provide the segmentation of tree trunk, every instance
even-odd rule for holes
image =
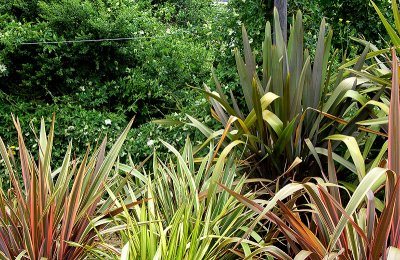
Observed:
[[[282,30],[283,37],[286,43],[287,43],[287,0],[274,0],[274,5],[277,9],[279,14],[280,21],[280,25]]]

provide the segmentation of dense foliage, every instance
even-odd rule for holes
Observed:
[[[376,13],[370,1],[359,0],[345,1],[334,0],[326,1],[320,0],[319,3],[321,10],[332,25],[334,29],[340,36],[335,40],[336,48],[350,48],[348,36],[358,37],[362,37],[378,45],[383,45],[387,38],[383,24],[377,17]],[[382,12],[387,16],[392,16],[391,7],[391,1],[377,0],[379,1],[374,1],[379,7]],[[374,26],[370,26],[373,22]]]
[[[10,112],[19,114],[23,125],[27,126],[32,119],[37,120],[46,115],[45,110],[58,112],[58,123],[69,132],[60,133],[61,142],[64,146],[69,138],[73,138],[79,149],[85,149],[87,141],[106,133],[115,138],[119,128],[124,125],[135,115],[135,127],[172,113],[182,114],[189,108],[205,115],[200,95],[194,94],[187,85],[198,86],[207,80],[216,47],[211,41],[212,26],[220,10],[214,7],[210,13],[211,1],[193,1],[196,5],[190,4],[185,1],[178,5],[173,1],[166,1],[156,4],[146,0],[138,1],[101,0],[97,1],[35,1],[1,2],[0,9],[2,16],[0,22],[1,33],[0,42],[1,80],[0,84],[2,107],[0,132],[8,141],[14,134],[9,128],[11,120]],[[113,41],[89,42],[85,40],[124,38],[132,38]],[[137,144],[138,149],[145,147],[148,140]],[[38,42],[51,42],[46,44],[26,44]],[[166,131],[159,131],[156,136],[163,135]],[[111,120],[112,124],[105,124],[105,120]]]
[[[210,55],[203,43],[197,41],[197,35],[168,23],[164,23],[156,16],[160,13],[171,11],[166,7],[153,12],[150,3],[146,1],[132,3],[128,1],[53,1],[45,2],[37,1],[35,8],[30,7],[27,14],[22,12],[20,4],[2,5],[4,16],[2,20],[2,47],[1,57],[7,71],[2,82],[2,89],[7,93],[30,99],[52,102],[54,98],[63,95],[71,96],[79,104],[90,109],[124,112],[128,115],[139,114],[137,120],[143,122],[151,116],[174,110],[173,104],[186,96],[182,89],[187,84],[199,85],[208,73]],[[132,40],[93,42],[80,42],[78,40],[117,38],[133,37]],[[32,45],[23,44],[28,42],[57,41],[74,40],[79,42],[69,43]],[[152,104],[158,104],[157,108]]]

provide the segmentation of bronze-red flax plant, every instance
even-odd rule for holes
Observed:
[[[98,231],[107,221],[100,222],[111,203],[106,201],[100,207],[99,203],[105,192],[105,187],[114,185],[109,179],[113,166],[132,123],[131,121],[106,156],[106,138],[101,144],[99,148],[91,153],[89,147],[79,163],[77,159],[72,159],[72,144],[69,144],[61,167],[55,170],[51,169],[51,161],[54,133],[54,116],[47,136],[43,119],[42,121],[38,143],[38,159],[36,163],[34,158],[25,145],[21,128],[18,118],[13,118],[14,124],[18,134],[19,156],[19,164],[0,137],[0,153],[5,167],[4,171],[9,175],[12,188],[6,193],[0,189],[0,259],[43,259],[82,259],[85,253],[85,249],[96,244],[96,236]]]

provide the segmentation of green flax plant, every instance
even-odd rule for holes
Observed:
[[[365,81],[364,88],[358,88],[358,96],[354,96],[353,100],[356,101],[352,104],[353,112],[353,117],[350,121],[354,122],[359,127],[366,128],[380,134],[383,138],[373,134],[362,132],[354,132],[354,126],[340,132],[347,136],[335,135],[329,138],[335,140],[345,141],[348,150],[342,157],[334,152],[334,160],[342,164],[342,168],[346,168],[357,174],[360,180],[360,174],[355,171],[356,167],[348,161],[349,157],[354,153],[356,145],[348,145],[351,143],[363,144],[362,159],[366,164],[365,166],[367,170],[377,166],[380,161],[387,151],[389,142],[386,137],[388,132],[389,112],[390,99],[392,86],[392,60],[389,55],[390,49],[379,49],[373,44],[364,39],[351,38],[355,41],[365,46],[365,50],[362,55],[341,65],[340,70],[345,70],[346,74],[354,75],[360,80]],[[394,28],[384,16],[376,5],[371,1],[372,4],[385,27],[392,43],[397,51],[400,41],[400,23],[398,1],[392,1],[392,6],[394,21]],[[318,153],[327,155],[327,151],[326,147],[318,147],[313,151]],[[355,65],[359,69],[357,70],[351,67]],[[376,150],[375,154],[371,154],[371,150]],[[349,137],[350,134],[354,137]]]
[[[121,243],[121,259],[232,259],[237,254],[241,255],[255,245],[268,244],[255,231],[243,240],[240,247],[232,250],[234,244],[240,241],[251,220],[255,214],[219,187],[216,183],[221,183],[238,193],[245,192],[245,198],[254,198],[254,193],[245,190],[245,183],[263,181],[259,179],[248,179],[238,174],[240,167],[234,155],[228,155],[229,151],[233,146],[224,149],[219,157],[215,157],[215,151],[211,145],[207,156],[196,157],[196,152],[188,139],[182,152],[178,152],[175,148],[168,144],[163,142],[173,155],[165,161],[160,159],[155,152],[151,172],[138,171],[133,165],[118,165],[119,169],[131,176],[133,180],[125,187],[125,197],[117,199],[119,206],[126,209],[120,214],[113,217],[115,225],[110,231],[118,229]],[[145,202],[135,206],[130,211],[124,206],[141,200]]]
[[[361,174],[359,183],[353,190],[349,191],[338,183],[331,142],[328,143],[327,180],[320,178],[307,178],[301,183],[292,183],[285,186],[267,201],[262,203],[246,199],[239,194],[221,185],[226,190],[244,204],[259,214],[258,220],[266,219],[276,224],[288,246],[285,254],[276,257],[280,259],[290,259],[294,257],[299,259],[397,259],[400,255],[400,233],[398,228],[400,219],[399,213],[400,207],[400,182],[398,176],[400,169],[399,164],[400,152],[399,131],[400,127],[399,68],[394,48],[392,54],[392,93],[390,103],[388,135],[388,158],[365,173],[365,165],[356,143],[344,138],[334,137],[332,139],[344,141],[352,152],[352,157],[357,171]],[[246,257],[262,256],[265,251],[255,250]],[[344,193],[350,197],[346,204],[343,197]],[[272,212],[272,208],[280,210]]]
[[[14,156],[11,150],[7,149],[0,137],[0,152],[4,168],[11,181],[11,188],[7,192],[0,189],[0,259],[83,259],[88,249],[94,247],[98,244],[97,234],[106,224],[104,213],[112,207],[112,200],[103,198],[106,186],[116,187],[112,173],[112,168],[130,128],[132,121],[117,140],[108,153],[106,153],[106,138],[95,151],[91,152],[89,147],[83,158],[73,158],[72,143],[69,144],[61,168],[53,169],[51,164],[54,136],[54,126],[55,120],[54,114],[48,135],[46,134],[44,120],[42,120],[38,142],[37,163],[33,155],[25,145],[22,131],[18,118],[13,118],[18,135],[19,154]]]
[[[310,156],[309,146],[320,146],[326,150],[327,144],[326,136],[339,133],[345,134],[359,130],[376,134],[375,130],[356,125],[357,118],[352,116],[351,111],[355,101],[360,100],[364,103],[369,102],[357,89],[364,86],[368,79],[358,78],[353,74],[340,72],[333,77],[329,67],[330,46],[332,35],[332,30],[326,31],[325,20],[321,22],[319,36],[313,61],[308,51],[303,46],[303,36],[302,14],[298,12],[291,27],[289,40],[287,46],[283,39],[278,15],[275,9],[274,14],[274,22],[275,44],[273,40],[270,22],[266,24],[262,55],[262,69],[257,67],[255,55],[251,49],[247,33],[243,26],[244,59],[240,56],[239,50],[235,50],[236,63],[242,89],[243,97],[235,97],[231,91],[229,100],[225,95],[222,87],[214,74],[216,91],[212,91],[206,85],[204,92],[208,97],[212,105],[212,115],[223,125],[224,129],[213,131],[194,118],[189,116],[190,124],[196,127],[208,138],[206,142],[213,138],[220,137],[220,144],[225,147],[231,142],[238,140],[243,141],[242,150],[244,154],[263,178],[274,179],[279,176],[291,166],[300,165],[291,173],[306,176],[321,174],[316,167],[310,167],[315,163]],[[364,54],[353,67],[353,71],[358,71],[365,58]],[[240,108],[240,99],[245,100],[245,108]],[[375,111],[368,110],[367,116],[374,115]]]

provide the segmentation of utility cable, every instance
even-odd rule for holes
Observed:
[[[170,33],[166,35],[158,36],[142,36],[130,37],[110,38],[90,39],[73,40],[53,41],[30,42],[25,42],[19,44],[21,45],[32,45],[53,44],[58,44],[79,43],[85,43],[96,42],[117,41],[125,41],[141,39],[165,38],[168,37],[184,33],[192,33],[189,31],[180,31],[182,32],[174,33]]]

